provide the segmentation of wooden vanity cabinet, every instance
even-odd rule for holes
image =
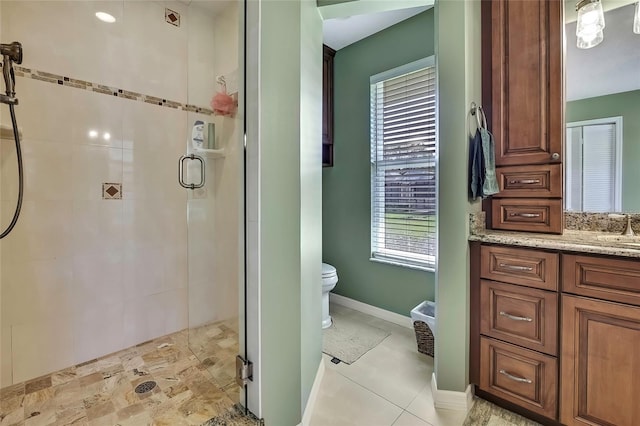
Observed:
[[[476,385],[476,395],[547,425],[640,426],[640,405],[637,401],[640,390],[640,259],[636,258],[586,254],[471,242],[470,381]]]
[[[482,0],[483,88],[482,101],[486,112],[490,130],[495,137],[496,171],[500,192],[483,206],[487,210],[488,228],[533,232],[562,233],[563,226],[562,203],[562,164],[564,129],[564,109],[562,91],[563,54],[562,45],[562,2],[557,0]]]
[[[477,385],[477,394],[482,397],[489,395],[510,403],[525,410],[528,414],[537,415],[547,419],[557,419],[558,401],[558,344],[558,304],[559,254],[533,249],[471,243],[472,260],[471,267],[471,310],[470,373],[471,381]]]

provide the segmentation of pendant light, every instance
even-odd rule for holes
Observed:
[[[640,2],[636,3],[634,19],[633,28],[633,32],[636,34],[640,34]]]
[[[581,49],[587,49],[593,47],[597,45],[603,41],[603,31],[599,31],[595,33],[586,33],[582,35],[577,37],[577,47]]]
[[[604,14],[600,0],[581,0],[576,5],[576,10],[578,14],[576,27],[577,47],[583,49],[591,48],[599,44],[603,39],[603,30],[605,26]]]

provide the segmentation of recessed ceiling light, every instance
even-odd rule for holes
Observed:
[[[113,16],[105,12],[96,12],[95,16],[99,19],[104,22],[110,23],[114,23],[116,20],[117,19]]]

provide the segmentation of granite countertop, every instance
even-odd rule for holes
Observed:
[[[640,258],[640,236],[624,236],[617,233],[573,230],[565,230],[563,235],[531,233],[473,229],[468,240],[472,241],[538,248],[609,255]]]

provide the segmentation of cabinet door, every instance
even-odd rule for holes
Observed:
[[[496,166],[535,164],[555,162],[560,162],[562,153],[563,123],[562,84],[562,3],[557,0],[537,0],[519,1],[500,0],[491,2],[491,122],[496,144]]]
[[[333,109],[333,86],[334,82],[333,69],[333,60],[335,55],[335,51],[326,45],[323,45],[323,100],[322,105],[323,109],[322,122],[322,156],[323,166],[333,166],[333,130],[334,124],[333,120],[334,116]]]
[[[640,405],[637,398],[640,393],[640,308],[592,299],[563,295],[562,310],[561,396],[560,419],[562,424],[569,425],[600,425],[633,426],[640,425]]]

